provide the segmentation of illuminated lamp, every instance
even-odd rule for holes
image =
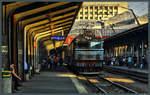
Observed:
[[[36,49],[36,42],[34,42],[34,46]]]

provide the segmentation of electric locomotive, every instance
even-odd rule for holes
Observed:
[[[84,39],[86,38],[82,36],[78,36],[69,46],[67,50],[68,53],[70,53],[69,56],[69,64],[68,62],[69,68],[70,68],[75,72],[77,72],[81,74],[92,74],[90,73],[94,74],[98,73],[102,70],[104,57],[103,40],[99,38],[95,38],[90,40]]]

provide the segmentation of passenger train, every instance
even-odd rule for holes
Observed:
[[[99,38],[95,38],[91,40],[88,40],[83,37],[84,36],[80,36],[78,37],[74,40],[73,41],[69,46],[68,48],[67,46],[66,54],[67,52],[66,61],[68,62],[66,62],[70,69],[71,68],[74,72],[83,73],[97,73],[101,71],[103,66],[104,54],[103,44],[103,40],[102,40]]]

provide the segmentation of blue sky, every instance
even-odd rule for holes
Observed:
[[[132,9],[133,9],[134,13],[139,16],[143,15],[144,14],[148,13],[148,2],[128,2],[128,7]]]

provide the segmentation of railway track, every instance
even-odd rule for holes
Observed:
[[[148,77],[146,76],[149,76],[141,73],[137,73],[133,72],[134,73],[127,71],[120,70],[116,69],[118,70],[108,67],[110,68],[107,67],[104,67],[103,71],[104,70],[105,71],[113,74],[124,75],[128,77],[142,82],[147,83],[148,83]]]
[[[132,93],[137,94],[137,92],[129,88],[115,82],[110,81],[104,78],[99,76],[94,76],[96,77],[86,77],[87,80],[89,84],[90,84],[95,87],[95,88],[99,90],[99,93]]]

